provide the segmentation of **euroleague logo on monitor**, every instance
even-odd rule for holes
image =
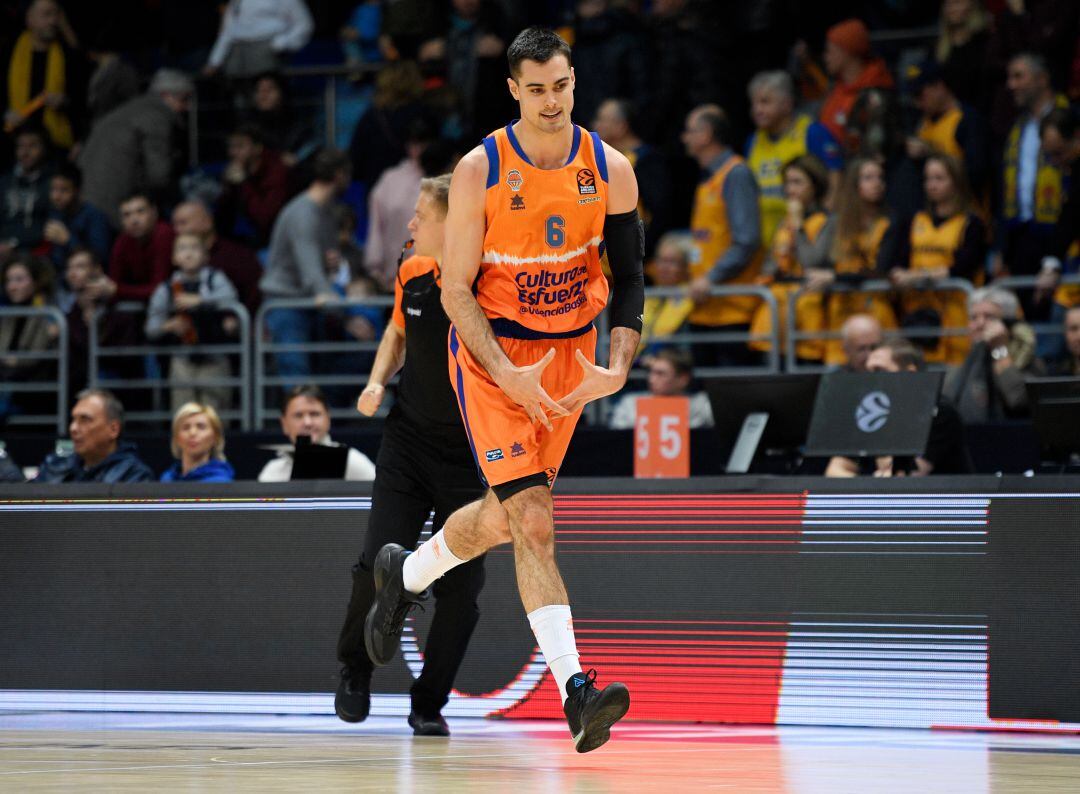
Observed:
[[[855,412],[856,423],[861,432],[872,433],[882,428],[887,423],[891,405],[888,395],[880,391],[874,391],[863,397]]]
[[[580,169],[577,173],[576,177],[579,194],[584,195],[594,195],[597,191],[595,181],[595,176],[590,169]]]

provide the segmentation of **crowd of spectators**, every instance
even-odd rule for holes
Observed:
[[[539,4],[476,0],[389,2],[123,0],[124,13],[101,15],[65,0],[0,2],[8,36],[1,42],[0,251],[6,305],[56,305],[68,318],[70,392],[86,386],[89,326],[104,344],[207,345],[234,339],[236,320],[216,304],[236,300],[252,314],[268,299],[310,299],[317,308],[278,309],[266,315],[268,340],[284,345],[324,341],[376,342],[386,319],[380,309],[328,310],[343,299],[390,293],[420,179],[447,171],[484,133],[513,119],[514,105],[506,88],[505,46],[529,23],[555,26],[575,48],[575,120],[627,155],[639,177],[650,283],[672,291],[647,302],[640,365],[649,369],[670,335],[687,330],[720,336],[685,346],[692,367],[755,366],[783,334],[790,296],[800,332],[830,332],[834,338],[798,342],[799,363],[849,367],[868,336],[909,335],[930,365],[951,367],[950,388],[965,419],[1019,415],[1026,409],[1006,373],[1076,372],[1075,328],[1080,287],[1061,278],[1077,274],[1080,200],[1071,182],[1080,151],[1075,104],[1080,97],[1080,9],[1054,0],[949,0],[883,6],[757,3],[740,10],[701,0],[568,0]],[[236,370],[229,355],[182,353],[109,362],[106,374],[137,379],[163,374],[173,380],[172,407],[194,402],[225,412],[237,399],[229,387],[182,385],[228,379]],[[7,381],[48,377],[48,364],[2,357],[55,346],[57,333],[45,319],[0,318],[0,360]],[[289,65],[315,63],[353,70],[336,85],[357,112],[336,115],[336,149],[310,99],[324,95],[321,81],[286,76]],[[286,387],[367,359],[283,350],[270,362]],[[1000,286],[971,300],[933,285],[959,277],[980,288],[1008,275],[1037,277],[1037,286],[1006,299]],[[193,105],[216,97],[226,107],[216,149]],[[778,299],[780,329],[757,297],[713,293],[722,286],[766,288]],[[0,393],[0,416],[21,412],[24,394]],[[1062,333],[1027,336],[1031,323],[1055,323]],[[892,29],[937,31],[923,36],[877,36]],[[191,137],[199,139],[200,163],[191,162]],[[982,322],[988,305],[1002,317]]]

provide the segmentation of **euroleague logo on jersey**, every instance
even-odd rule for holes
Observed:
[[[595,176],[590,169],[580,169],[577,173],[577,182],[579,194],[584,195],[595,195],[597,191],[596,187]]]
[[[512,191],[517,192],[523,183],[522,175],[518,170],[514,169],[507,173],[505,182]]]

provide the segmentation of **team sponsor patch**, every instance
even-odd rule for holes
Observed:
[[[579,194],[584,195],[594,195],[597,191],[595,181],[595,177],[593,173],[590,169],[580,169],[577,173],[577,182]]]
[[[579,205],[585,205],[595,203],[600,201],[602,197],[596,196],[589,196],[591,197],[581,198],[578,201]]]
[[[514,192],[518,191],[523,183],[522,174],[516,169],[512,169],[507,174],[505,182]]]
[[[488,463],[504,459],[504,454],[502,449],[493,449],[485,451],[485,458]]]

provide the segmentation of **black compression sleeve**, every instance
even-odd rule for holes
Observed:
[[[604,237],[609,264],[613,278],[612,290],[609,304],[612,327],[627,327],[640,333],[642,329],[642,318],[644,307],[644,280],[643,271],[644,249],[644,231],[636,209],[629,212],[605,216]]]

